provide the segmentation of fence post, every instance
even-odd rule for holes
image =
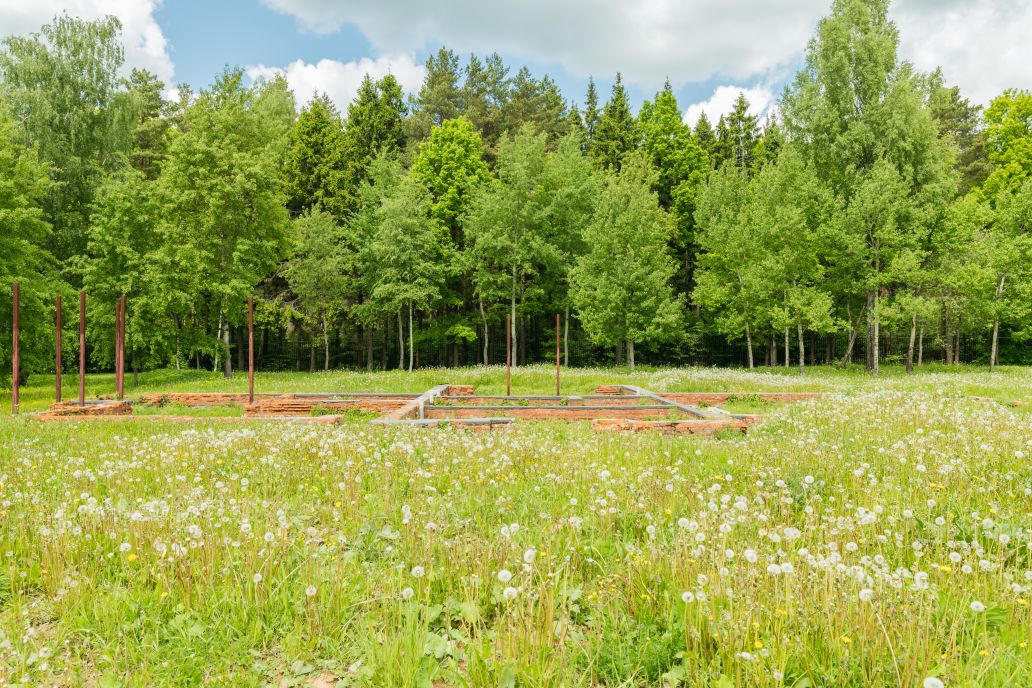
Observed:
[[[19,331],[20,327],[19,319],[20,313],[20,286],[18,282],[14,282],[12,288],[12,383],[12,415],[18,414],[19,398],[20,364],[20,349],[19,345],[20,333]]]

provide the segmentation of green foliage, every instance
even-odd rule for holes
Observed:
[[[606,169],[619,169],[623,157],[637,146],[637,134],[635,124],[621,75],[617,73],[610,98],[605,105],[596,125],[588,128],[591,133],[589,149],[592,156],[600,166]]]
[[[1006,190],[1014,191],[1020,188],[1026,179],[1032,176],[1032,92],[1024,90],[1009,90],[992,101],[985,113],[987,126],[986,143],[989,159],[996,166],[984,184],[984,194],[992,199]]]
[[[168,315],[183,337],[190,337],[190,350],[224,350],[228,347],[229,325],[242,323],[246,298],[285,256],[291,245],[289,221],[279,172],[286,146],[286,130],[257,108],[264,87],[243,88],[241,72],[227,72],[185,112],[184,127],[172,138],[168,158],[157,183],[161,215],[157,226],[162,240],[153,257],[159,276],[158,287]],[[223,339],[221,345],[209,337],[213,331]]]
[[[401,86],[393,76],[389,74],[375,82],[367,75],[363,80],[356,98],[349,106],[343,144],[347,167],[346,172],[347,193],[353,198],[360,184],[368,180],[368,168],[373,158],[382,151],[395,156],[405,148],[405,137],[403,121],[406,110]]]
[[[622,171],[609,173],[597,198],[592,220],[584,230],[587,252],[578,259],[571,272],[572,300],[580,320],[593,342],[607,346],[626,340],[629,347],[629,363],[633,366],[633,344],[668,340],[675,337],[681,321],[682,298],[674,294],[671,284],[676,266],[666,251],[672,228],[668,214],[658,206],[656,195],[652,190],[657,177],[640,153],[626,157]]]
[[[347,185],[347,161],[343,126],[335,107],[327,96],[318,96],[311,101],[297,118],[290,135],[290,141],[283,172],[287,206],[292,214],[296,215],[316,207],[322,207],[340,216],[355,204],[356,200]]]
[[[676,255],[684,257],[686,279],[694,248],[694,214],[697,194],[710,168],[708,156],[699,145],[690,129],[683,121],[676,99],[668,82],[656,96],[655,102],[645,102],[638,116],[638,127],[642,142],[642,148],[658,174],[656,189],[660,206],[670,211],[676,222],[676,230],[672,242]]]
[[[51,229],[45,218],[42,205],[52,186],[47,167],[41,162],[33,151],[19,143],[14,123],[0,101],[0,321],[11,323],[12,309],[12,282],[19,281],[21,292],[21,366],[26,373],[52,368],[52,355],[48,365],[46,353],[53,350],[48,346],[53,337],[49,327],[50,303],[54,291],[61,285],[53,258],[45,249]],[[5,327],[0,334],[0,383],[9,383],[11,372],[11,330]]]
[[[43,200],[46,218],[54,229],[47,247],[61,261],[80,255],[85,247],[93,191],[104,173],[117,167],[128,150],[134,109],[132,100],[120,87],[119,70],[123,63],[120,21],[111,16],[95,21],[87,21],[62,13],[38,32],[26,37],[12,36],[3,39],[0,60],[4,97],[10,105],[12,115],[20,124],[21,142],[37,151],[56,181]]]
[[[431,200],[429,210],[430,216],[443,230],[441,241],[448,259],[463,246],[462,216],[467,212],[473,193],[477,186],[489,179],[489,170],[482,158],[483,146],[480,137],[468,119],[460,118],[445,121],[433,130],[428,140],[421,145],[412,167],[412,175],[430,192]]]

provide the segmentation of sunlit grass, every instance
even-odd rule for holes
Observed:
[[[932,676],[951,686],[1022,686],[1032,684],[1032,420],[1003,404],[969,399],[971,393],[1008,402],[1029,394],[1029,371],[1015,368],[997,374],[945,371],[909,378],[893,371],[874,382],[854,372],[813,371],[806,376],[707,370],[570,371],[570,391],[623,380],[659,391],[824,389],[841,393],[813,402],[773,407],[768,422],[745,437],[710,439],[592,433],[585,423],[525,423],[493,432],[376,428],[359,421],[339,426],[143,422],[43,423],[24,417],[0,422],[0,685],[136,685],[542,686],[920,686]],[[505,382],[501,371],[425,370],[415,375],[338,373],[264,376],[261,389],[419,391],[439,382],[472,383],[489,393]],[[225,382],[207,373],[142,378],[147,391],[239,389],[247,379]],[[548,393],[549,370],[519,370],[516,389]]]

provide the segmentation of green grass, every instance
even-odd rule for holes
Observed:
[[[635,384],[657,392],[745,391],[760,392],[822,391],[852,393],[887,389],[991,397],[1003,402],[1020,401],[1032,406],[1032,370],[1024,367],[1002,367],[992,375],[983,367],[935,365],[926,365],[916,374],[908,377],[901,366],[884,367],[879,378],[872,378],[858,365],[843,369],[826,367],[809,368],[803,376],[794,368],[763,368],[755,370],[702,368],[660,369],[641,367],[634,372],[626,368],[584,368],[564,370],[562,377],[563,394],[590,395],[599,384]],[[497,395],[505,393],[505,367],[492,366],[468,368],[428,368],[409,373],[402,371],[373,372],[353,371],[256,373],[255,388],[257,393],[308,392],[421,392],[441,383],[473,384],[478,394]],[[246,371],[226,380],[221,373],[188,369],[142,372],[136,385],[129,376],[126,381],[126,394],[131,398],[147,393],[174,392],[247,392]],[[555,368],[546,365],[515,368],[512,377],[513,395],[555,394]],[[33,375],[21,392],[21,410],[28,412],[45,409],[54,399],[53,375]],[[114,395],[114,374],[93,374],[86,377],[86,397],[91,398]],[[77,376],[63,375],[63,396],[66,400],[78,398]],[[9,392],[0,399],[0,413],[10,412]]]
[[[705,370],[569,371],[569,392],[589,393],[596,384],[626,381],[658,391],[821,389],[839,395],[781,407],[750,434],[713,438],[593,433],[588,423],[522,423],[494,432],[373,427],[362,418],[344,425],[176,423],[43,423],[27,417],[0,419],[0,685],[87,686],[565,686],[569,688],[691,686],[919,686],[931,675],[955,686],[1032,686],[1032,419],[1024,410],[968,397],[973,394],[1007,402],[1029,398],[1032,379],[1027,369],[1009,368],[991,376],[981,371],[939,369],[911,377],[890,369],[876,382],[855,371],[813,370],[809,374]],[[263,375],[259,391],[419,391],[441,382],[476,384],[482,393],[504,391],[504,370],[368,374],[349,373]],[[244,377],[226,382],[211,374],[146,374],[131,392],[242,389]],[[518,370],[513,386],[520,392],[549,393],[548,369]],[[47,382],[39,377],[23,394],[27,408],[45,407]],[[109,380],[97,377],[91,389],[104,393]]]
[[[141,404],[133,404],[132,415],[137,416],[171,416],[204,418],[205,417],[226,417],[243,416],[244,408],[239,405],[229,405],[205,407],[196,407],[173,403],[156,406],[149,406]]]

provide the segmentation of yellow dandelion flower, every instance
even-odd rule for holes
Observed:
[[[762,642],[758,639],[754,642],[754,648],[758,650],[763,649],[764,646]]]
[[[852,643],[852,641],[850,637],[845,635],[842,635],[840,639],[842,643],[847,644],[847,645]]]
[[[132,562],[136,560],[137,556],[134,554],[130,553],[127,557],[128,561]]]
[[[978,653],[982,657],[986,657],[989,655],[989,651],[984,649]]]

